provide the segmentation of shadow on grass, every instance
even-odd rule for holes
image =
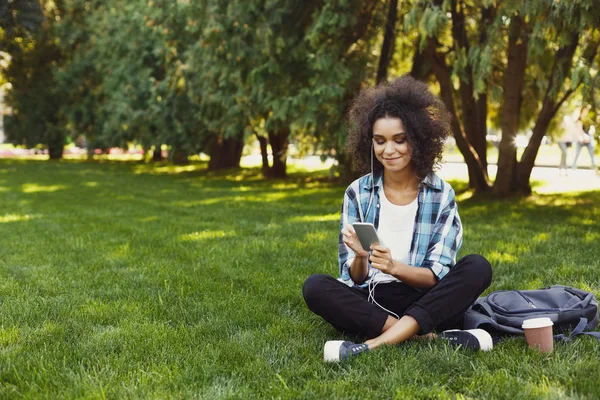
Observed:
[[[84,190],[97,191],[106,190],[123,193],[126,198],[128,193],[141,194],[145,197],[167,202],[176,196],[175,189],[171,184],[177,183],[176,188],[182,192],[186,188],[201,188],[197,198],[204,200],[233,198],[237,192],[242,192],[250,197],[271,192],[290,193],[299,189],[332,188],[341,188],[335,182],[331,182],[325,174],[302,172],[291,173],[288,179],[263,179],[259,168],[247,168],[210,172],[206,170],[206,163],[201,162],[183,166],[175,166],[162,163],[150,164],[142,164],[136,161],[113,161],[109,160],[97,161],[76,160],[46,161],[10,159],[0,161],[0,182],[3,186],[3,191],[34,193],[47,191],[80,192]],[[123,187],[124,181],[132,186]],[[34,188],[28,191],[27,186]],[[55,183],[60,181],[60,187]]]

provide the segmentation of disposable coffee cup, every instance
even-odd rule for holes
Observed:
[[[522,325],[527,343],[530,348],[546,353],[553,352],[553,321],[549,318],[534,318],[525,320]]]

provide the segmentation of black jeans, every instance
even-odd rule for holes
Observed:
[[[377,303],[400,316],[409,315],[415,319],[421,328],[420,334],[425,334],[435,330],[460,329],[464,313],[491,283],[492,270],[488,261],[480,255],[468,255],[457,262],[447,275],[428,290],[418,290],[402,282],[381,283],[376,286],[374,296]],[[307,278],[303,286],[303,295],[308,308],[339,330],[372,338],[380,335],[387,319],[390,314],[368,300],[369,288],[350,287],[330,276],[318,274]]]

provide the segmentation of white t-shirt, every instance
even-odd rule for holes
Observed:
[[[380,192],[380,211],[378,231],[378,236],[386,247],[390,249],[393,260],[408,263],[413,234],[416,215],[418,207],[418,202],[416,197],[409,205],[400,206],[392,203],[386,198],[383,188]],[[373,277],[373,282],[385,282],[400,281],[391,275],[380,272]]]

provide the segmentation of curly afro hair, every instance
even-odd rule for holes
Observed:
[[[362,90],[353,103],[348,115],[350,130],[348,135],[346,149],[348,156],[352,159],[354,168],[361,173],[370,172],[372,159],[374,171],[383,169],[382,164],[371,154],[374,123],[381,118],[399,118],[402,122],[405,131],[417,177],[422,180],[436,169],[441,159],[445,141],[451,131],[449,115],[443,102],[431,92],[426,84],[415,79],[408,74],[388,83],[381,84],[373,88]]]

